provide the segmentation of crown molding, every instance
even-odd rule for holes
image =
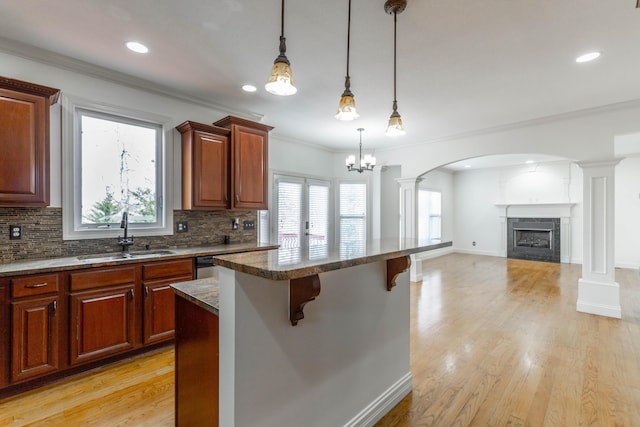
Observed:
[[[19,57],[55,67],[108,81],[137,89],[141,89],[148,92],[180,100],[192,104],[217,110],[226,115],[230,114],[254,121],[260,121],[265,115],[255,112],[239,110],[225,105],[219,104],[192,94],[183,93],[170,87],[154,83],[148,80],[136,77],[107,68],[95,65],[90,63],[11,39],[0,37],[0,51]]]

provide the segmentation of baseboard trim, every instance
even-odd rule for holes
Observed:
[[[499,253],[500,252],[494,251],[490,251],[474,250],[458,248],[454,248],[453,251],[456,253],[464,254],[479,255],[486,256],[499,257],[506,258]]]
[[[368,427],[372,426],[378,421],[387,413],[399,402],[412,391],[412,374],[409,372],[400,379],[365,408],[345,425],[345,427]]]
[[[449,247],[442,248],[430,251],[423,252],[419,253],[416,254],[416,258],[421,261],[424,260],[436,258],[442,256],[449,254],[454,253],[454,249],[453,248],[449,246]]]
[[[578,301],[576,309],[580,312],[602,316],[614,318],[621,319],[621,308],[618,306],[608,306],[599,304],[587,303],[582,302]]]

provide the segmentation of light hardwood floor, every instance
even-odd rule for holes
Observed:
[[[576,312],[577,284],[581,266],[529,262],[490,257],[455,254],[423,262],[424,282],[411,284],[411,370],[413,374],[413,392],[379,422],[377,426],[504,426],[508,425],[551,426],[640,426],[640,276],[636,270],[618,269],[615,274],[621,287],[623,320],[610,319]],[[173,426],[173,351],[168,349],[78,376],[52,386],[0,401],[0,426]]]

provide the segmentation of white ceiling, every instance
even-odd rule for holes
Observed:
[[[398,16],[398,105],[408,134],[396,140],[383,136],[392,103],[392,58],[393,18],[383,11],[384,0],[352,0],[351,82],[361,117],[353,122],[340,122],[333,118],[345,80],[347,0],[289,1],[286,5],[285,37],[298,93],[291,97],[277,97],[265,92],[263,87],[277,53],[280,24],[280,2],[276,0],[113,0],[0,0],[0,35],[3,47],[15,42],[25,56],[37,55],[32,46],[145,80],[176,93],[219,105],[223,110],[274,125],[277,137],[323,145],[335,150],[352,149],[358,138],[357,127],[364,127],[363,142],[366,148],[423,142],[467,132],[640,98],[640,50],[640,11],[633,0],[408,0],[407,10]],[[133,54],[123,47],[128,40],[141,41],[151,48],[148,55]],[[602,51],[602,57],[591,63],[575,64],[575,56],[593,50]],[[259,87],[258,93],[248,94],[239,89],[247,82]]]

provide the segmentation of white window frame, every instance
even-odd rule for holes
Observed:
[[[81,176],[80,138],[79,131],[80,127],[77,122],[81,110],[120,117],[124,121],[128,120],[146,122],[161,126],[162,141],[160,149],[162,160],[158,166],[158,188],[161,192],[157,209],[159,216],[157,225],[152,227],[145,225],[129,224],[129,235],[140,236],[173,235],[173,193],[172,180],[173,151],[167,149],[167,141],[173,139],[173,129],[169,124],[172,120],[166,117],[123,107],[94,102],[63,94],[62,100],[63,123],[62,160],[62,181],[63,185],[62,198],[63,240],[97,239],[102,238],[115,238],[123,232],[120,228],[87,228],[81,227],[81,188],[80,184]]]
[[[442,223],[443,219],[442,206],[443,208],[443,191],[440,189],[428,187],[423,187],[419,186],[417,194],[416,202],[419,207],[420,191],[435,193],[440,193],[440,198],[441,210],[439,218],[440,218],[440,238],[435,240],[442,241],[443,225]],[[416,224],[417,228],[416,232],[419,237],[420,232],[421,220],[419,209],[418,210],[418,220]]]

